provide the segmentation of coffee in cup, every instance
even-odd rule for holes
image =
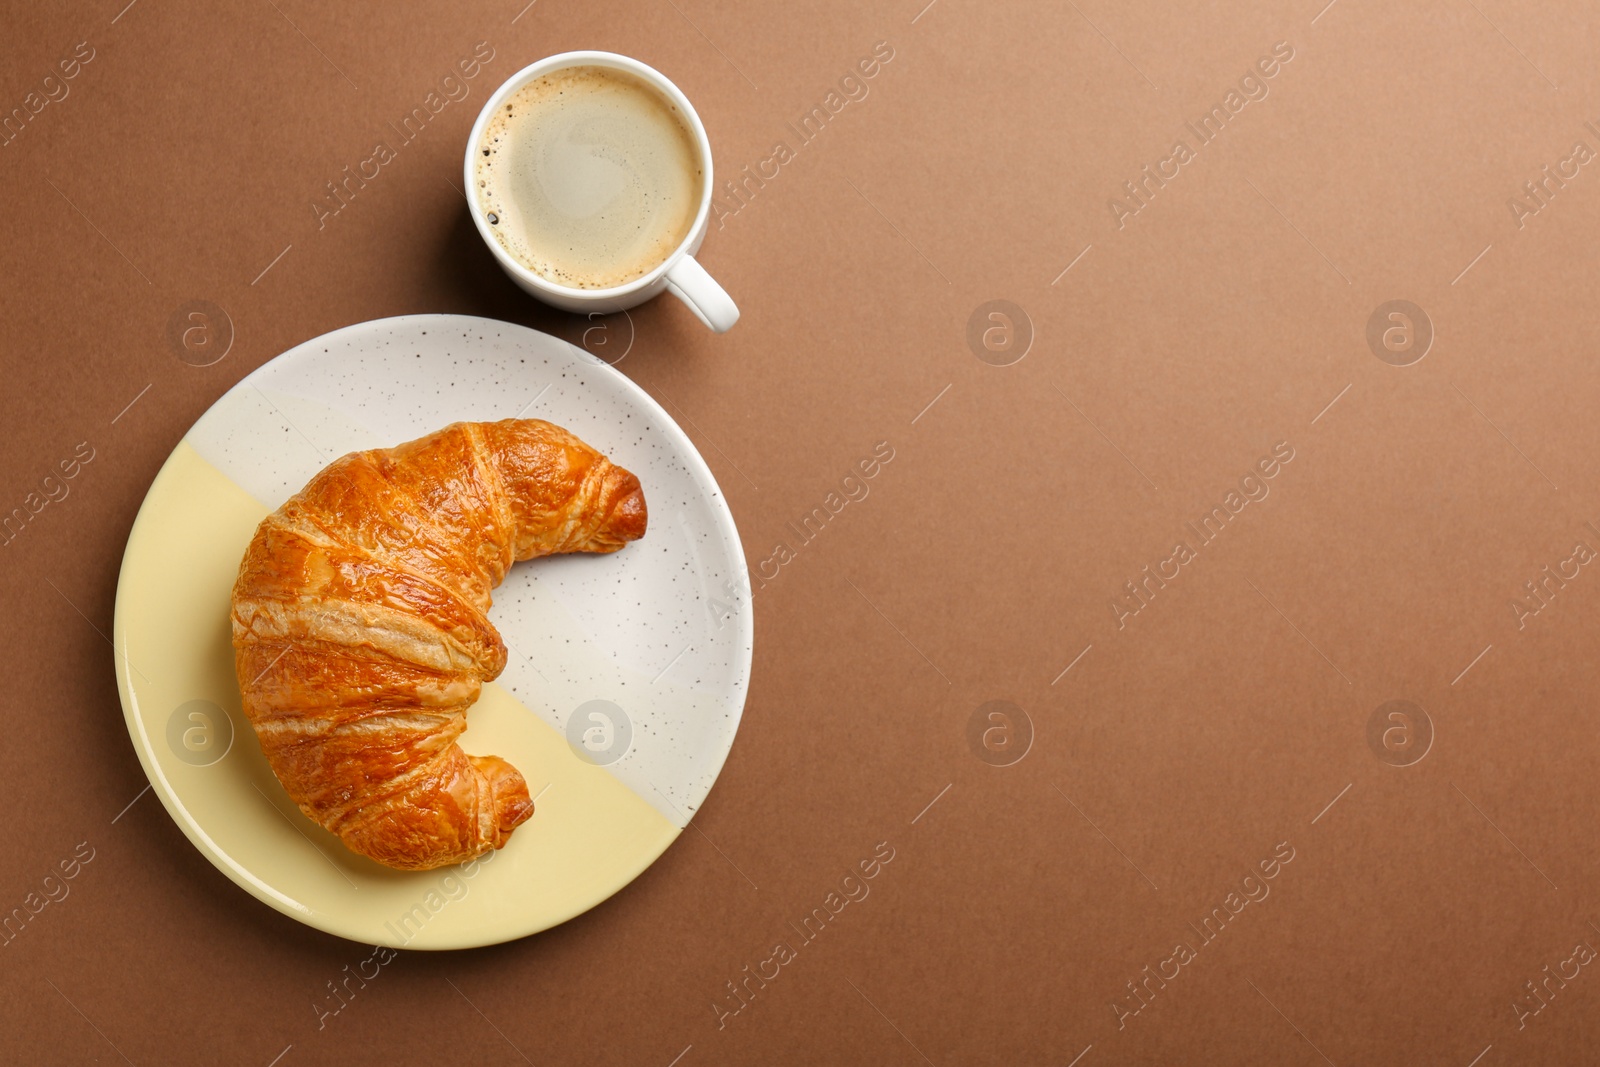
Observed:
[[[691,234],[701,205],[705,180],[694,135],[677,105],[648,83],[624,70],[594,65],[562,67],[534,78],[501,101],[483,126],[476,150],[474,195],[496,241],[519,264],[549,282],[572,289],[610,289],[638,279],[666,261]]]

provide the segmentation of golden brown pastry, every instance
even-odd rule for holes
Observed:
[[[274,772],[302,811],[358,852],[393,868],[428,869],[462,861],[501,846],[534,809],[522,774],[497,756],[467,756],[456,743],[483,683],[498,676],[505,664],[506,648],[488,617],[492,592],[515,561],[565,552],[610,553],[645,534],[648,514],[638,479],[560,427],[538,420],[508,420],[492,423],[459,423],[396,448],[350,454],[332,463],[260,525],[243,559],[232,600],[233,643],[244,706]]]

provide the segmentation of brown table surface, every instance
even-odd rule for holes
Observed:
[[[20,1063],[680,1063],[1431,1063],[1574,1063],[1596,1049],[1599,927],[1594,642],[1600,619],[1594,288],[1600,197],[1600,25],[1590,5],[1479,0],[994,5],[958,0],[749,6],[711,0],[388,5],[381,11],[277,0],[235,6],[107,0],[76,6],[7,4],[0,81],[4,370],[0,512],[30,512],[0,552],[6,698],[0,912],[34,903],[63,861],[77,877],[0,949],[0,1059]],[[614,899],[549,933],[479,951],[401,954],[335,1015],[316,1007],[372,950],[306,928],[249,898],[193,848],[151,795],[124,728],[107,640],[124,539],[153,474],[196,417],[243,375],[299,341],[353,322],[415,311],[499,316],[579,342],[588,322],[535,305],[500,275],[470,225],[458,187],[463,141],[483,98],[524,63],[586,46],[637,55],[677,80],[705,118],[722,179],[758,173],[781,142],[793,158],[722,205],[701,257],[743,308],[734,331],[714,337],[669,297],[634,312],[635,345],[618,366],[678,416],[727,492],[760,587],[752,686],[739,740],[691,832]],[[473,50],[493,57],[336,215],[314,206]],[[858,501],[779,566],[774,551],[880,441],[896,455]],[[193,301],[210,301],[232,349],[204,368],[169,339],[169,322]],[[794,930],[880,842],[895,858],[808,944]],[[771,981],[754,980],[780,940],[803,945]],[[91,450],[70,482],[44,482],[61,461]],[[817,107],[827,122],[808,142],[796,128]]]

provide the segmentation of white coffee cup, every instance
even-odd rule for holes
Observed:
[[[698,318],[718,334],[727,330],[739,319],[739,310],[730,297],[694,258],[707,232],[713,188],[712,154],[704,126],[688,99],[671,81],[650,66],[629,57],[602,51],[573,51],[547,57],[518,71],[494,92],[483,107],[469,136],[464,165],[464,188],[474,190],[478,182],[476,161],[486,126],[503,101],[536,78],[564,68],[585,66],[615,69],[633,75],[675,104],[690,131],[703,175],[700,202],[694,222],[678,247],[661,263],[642,276],[619,286],[598,289],[567,287],[540,276],[510,255],[494,234],[476,195],[467,193],[469,211],[482,238],[508,276],[527,292],[554,306],[579,313],[619,311],[636,306],[667,289],[683,301]]]

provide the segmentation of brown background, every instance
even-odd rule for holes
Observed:
[[[1573,1063],[1594,1053],[1600,977],[1586,967],[1520,1030],[1514,999],[1583,941],[1599,946],[1594,638],[1600,626],[1600,579],[1588,566],[1520,630],[1509,601],[1581,541],[1600,549],[1593,317],[1600,165],[1587,166],[1520,228],[1506,201],[1600,125],[1596,16],[1581,2],[1307,0],[1184,5],[926,3],[741,5],[715,0],[387,5],[382,11],[274,0],[232,6],[115,0],[76,8],[7,5],[0,110],[15,107],[82,41],[95,57],[0,155],[4,196],[0,512],[17,505],[83,440],[96,457],[0,554],[6,682],[0,910],[18,906],[80,841],[96,850],[75,881],[0,952],[0,1040],[14,1062],[246,1063],[729,1063]],[[755,595],[758,641],[744,729],[693,831],[617,897],[556,931],[483,951],[402,955],[320,1030],[313,1002],[371,950],[309,930],[247,897],[193,849],[149,793],[124,729],[107,642],[121,548],[150,479],[193,420],[245,373],[301,340],[364,319],[425,310],[499,316],[579,341],[588,323],[535,306],[497,272],[456,190],[464,138],[487,92],[524,63],[566,48],[612,48],[657,65],[696,101],[725,177],[758,160],[880,40],[895,56],[818,139],[707,240],[702,259],[739,301],[744,320],[716,338],[668,299],[635,312],[636,341],[619,368],[668,405],[704,453],[731,501],[752,568],[881,440],[897,453],[870,489]],[[1120,631],[1110,601],[1279,441],[1296,451],[1270,488]],[[495,51],[483,74],[322,230],[309,205],[480,41]],[[720,1030],[712,1004],[881,840],[897,851],[870,890]],[[1295,58],[1121,230],[1107,202],[1135,177],[1281,40]],[[1283,841],[1294,862],[1122,1030],[1113,1003]],[[1426,359],[1405,368],[1379,361],[1364,340],[1373,309],[1400,297],[1422,306],[1437,333]],[[1025,359],[993,367],[968,349],[968,318],[991,299],[1015,301],[1037,333]],[[168,318],[192,299],[217,303],[237,333],[226,359],[197,369],[167,341]],[[1421,705],[1436,735],[1424,760],[1396,768],[1367,739],[1373,709],[1398,698]],[[968,720],[990,699],[1018,704],[1036,735],[1020,763],[993,767],[968,745]]]

